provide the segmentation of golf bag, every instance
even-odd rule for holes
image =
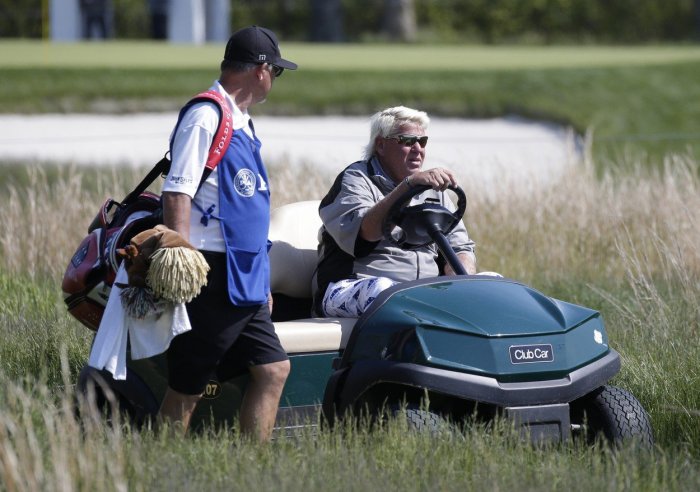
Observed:
[[[117,249],[125,247],[135,235],[162,223],[162,213],[160,196],[145,190],[159,176],[167,176],[171,163],[167,156],[158,162],[142,181],[121,202],[110,198],[105,201],[88,228],[88,234],[82,241],[68,263],[62,282],[62,289],[68,312],[83,324],[95,332],[98,328],[121,260],[116,253]],[[217,166],[227,149],[233,133],[232,113],[223,97],[217,92],[207,91],[191,99],[181,110],[178,119],[178,126],[186,110],[198,101],[214,102],[220,113],[220,121],[210,148],[200,186]]]

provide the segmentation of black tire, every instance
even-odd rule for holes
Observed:
[[[141,378],[132,372],[128,373],[126,380],[114,380],[107,371],[99,371],[86,365],[80,373],[76,388],[83,399],[83,403],[79,407],[84,406],[83,410],[96,412],[104,417],[109,425],[114,424],[116,411],[133,426],[138,429],[153,421],[157,413],[159,405],[157,400]]]
[[[650,448],[654,445],[653,433],[648,414],[639,402],[629,391],[613,386],[603,386],[571,404],[571,424],[581,426],[579,432],[574,429],[574,437],[579,436],[585,438],[587,443],[592,444],[597,439],[602,436],[610,443],[617,446],[629,441],[635,441],[640,445],[646,448]]]
[[[447,431],[448,427],[447,421],[440,415],[431,411],[413,405],[409,405],[404,408],[396,406],[391,408],[391,415],[395,418],[404,418],[409,430],[419,433],[427,433],[435,437],[440,435]]]

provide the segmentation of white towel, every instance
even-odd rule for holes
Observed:
[[[123,263],[119,269],[113,286],[98,330],[93,343],[88,364],[93,368],[108,370],[116,380],[126,380],[126,359],[127,337],[131,343],[131,359],[147,358],[165,352],[174,337],[191,329],[191,327],[184,303],[174,304],[167,302],[159,302],[155,311],[142,319],[133,318],[125,315],[120,296],[121,289],[115,285],[119,283],[128,284],[128,277]]]

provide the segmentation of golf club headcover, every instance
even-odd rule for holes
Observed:
[[[177,232],[161,224],[153,228],[142,232],[132,238],[129,245],[116,251],[120,256],[124,257],[129,283],[121,292],[122,303],[130,316],[142,318],[155,307],[155,303],[161,299],[175,303],[188,302],[200,293],[201,289],[207,282],[208,265],[202,255]]]

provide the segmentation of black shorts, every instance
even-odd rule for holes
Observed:
[[[267,304],[243,307],[235,306],[229,301],[226,274],[226,259],[223,253],[202,252],[210,266],[207,284],[199,295],[186,306],[193,330],[174,337],[167,353],[169,387],[178,392],[190,395],[201,394],[210,380],[214,378],[223,381],[242,374],[251,366],[283,361],[289,359],[274,330]]]

